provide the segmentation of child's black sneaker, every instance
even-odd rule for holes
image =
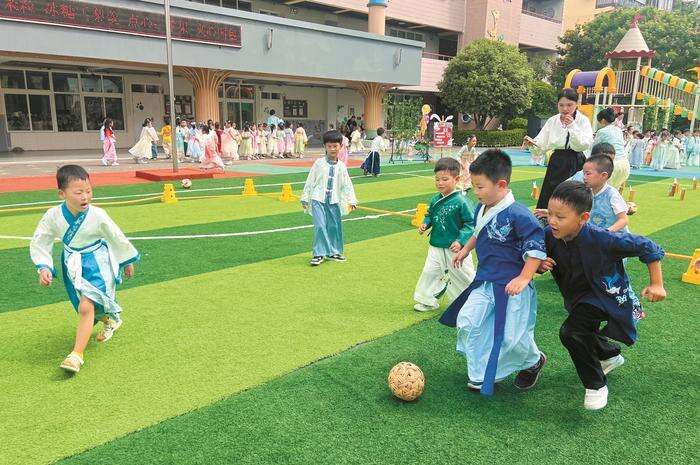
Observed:
[[[540,375],[541,371],[547,360],[546,356],[542,353],[540,353],[540,357],[537,363],[533,366],[527,369],[520,371],[516,377],[514,384],[516,387],[522,390],[526,390],[535,386]]]
[[[327,257],[330,260],[339,262],[343,262],[347,261],[347,258],[341,254],[334,254]]]
[[[324,262],[324,257],[322,256],[316,256],[311,259],[310,264],[312,266],[317,266]]]

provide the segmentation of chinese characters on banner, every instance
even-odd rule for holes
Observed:
[[[452,147],[453,131],[453,124],[450,122],[444,122],[435,122],[433,128],[433,145],[436,147]]]
[[[0,5],[0,19],[38,23],[46,23],[54,25],[158,37],[165,37],[164,14],[101,5],[96,3],[67,0],[1,0]],[[200,20],[190,18],[171,16],[171,30],[173,39],[213,44],[232,47],[241,47],[241,26]]]

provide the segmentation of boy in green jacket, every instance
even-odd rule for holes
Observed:
[[[474,279],[475,271],[471,255],[467,256],[460,268],[454,268],[453,259],[471,237],[473,233],[473,211],[466,197],[457,188],[460,175],[460,165],[457,160],[450,158],[442,158],[435,164],[435,183],[439,192],[431,201],[427,215],[418,230],[421,235],[431,227],[430,244],[424,267],[414,292],[415,310],[421,312],[439,309],[439,298],[446,293],[451,302],[464,291]]]

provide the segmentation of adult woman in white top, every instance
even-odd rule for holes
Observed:
[[[585,158],[583,152],[591,148],[593,141],[592,127],[588,118],[577,110],[578,95],[572,88],[565,88],[559,93],[558,106],[558,114],[549,118],[537,136],[533,139],[526,137],[523,145],[529,145],[531,151],[540,152],[543,156],[548,150],[553,150],[546,171],[537,205],[538,209],[547,208],[549,199],[555,188],[582,168]]]

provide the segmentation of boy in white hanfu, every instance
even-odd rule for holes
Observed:
[[[339,131],[334,130],[324,133],[323,140],[327,156],[317,159],[314,163],[307,178],[301,198],[301,202],[304,210],[313,216],[313,256],[310,262],[311,266],[319,266],[326,258],[335,261],[342,262],[346,261],[343,251],[344,246],[341,215],[356,208],[357,202],[352,182],[344,163],[338,160],[338,154],[341,149],[343,137]]]
[[[95,323],[101,321],[103,326],[96,338],[100,343],[109,340],[122,323],[120,316],[122,310],[115,298],[116,285],[121,283],[121,270],[128,278],[134,275],[134,264],[140,255],[103,209],[90,205],[92,190],[88,174],[82,167],[75,165],[66,165],[58,169],[57,176],[59,196],[65,202],[48,210],[39,222],[30,244],[30,256],[37,268],[41,285],[49,286],[56,275],[52,255],[54,241],[60,240],[63,248],[61,257],[62,277],[70,300],[78,314],[79,318],[73,350],[59,366],[64,370],[77,373],[83,364],[83,354]]]

